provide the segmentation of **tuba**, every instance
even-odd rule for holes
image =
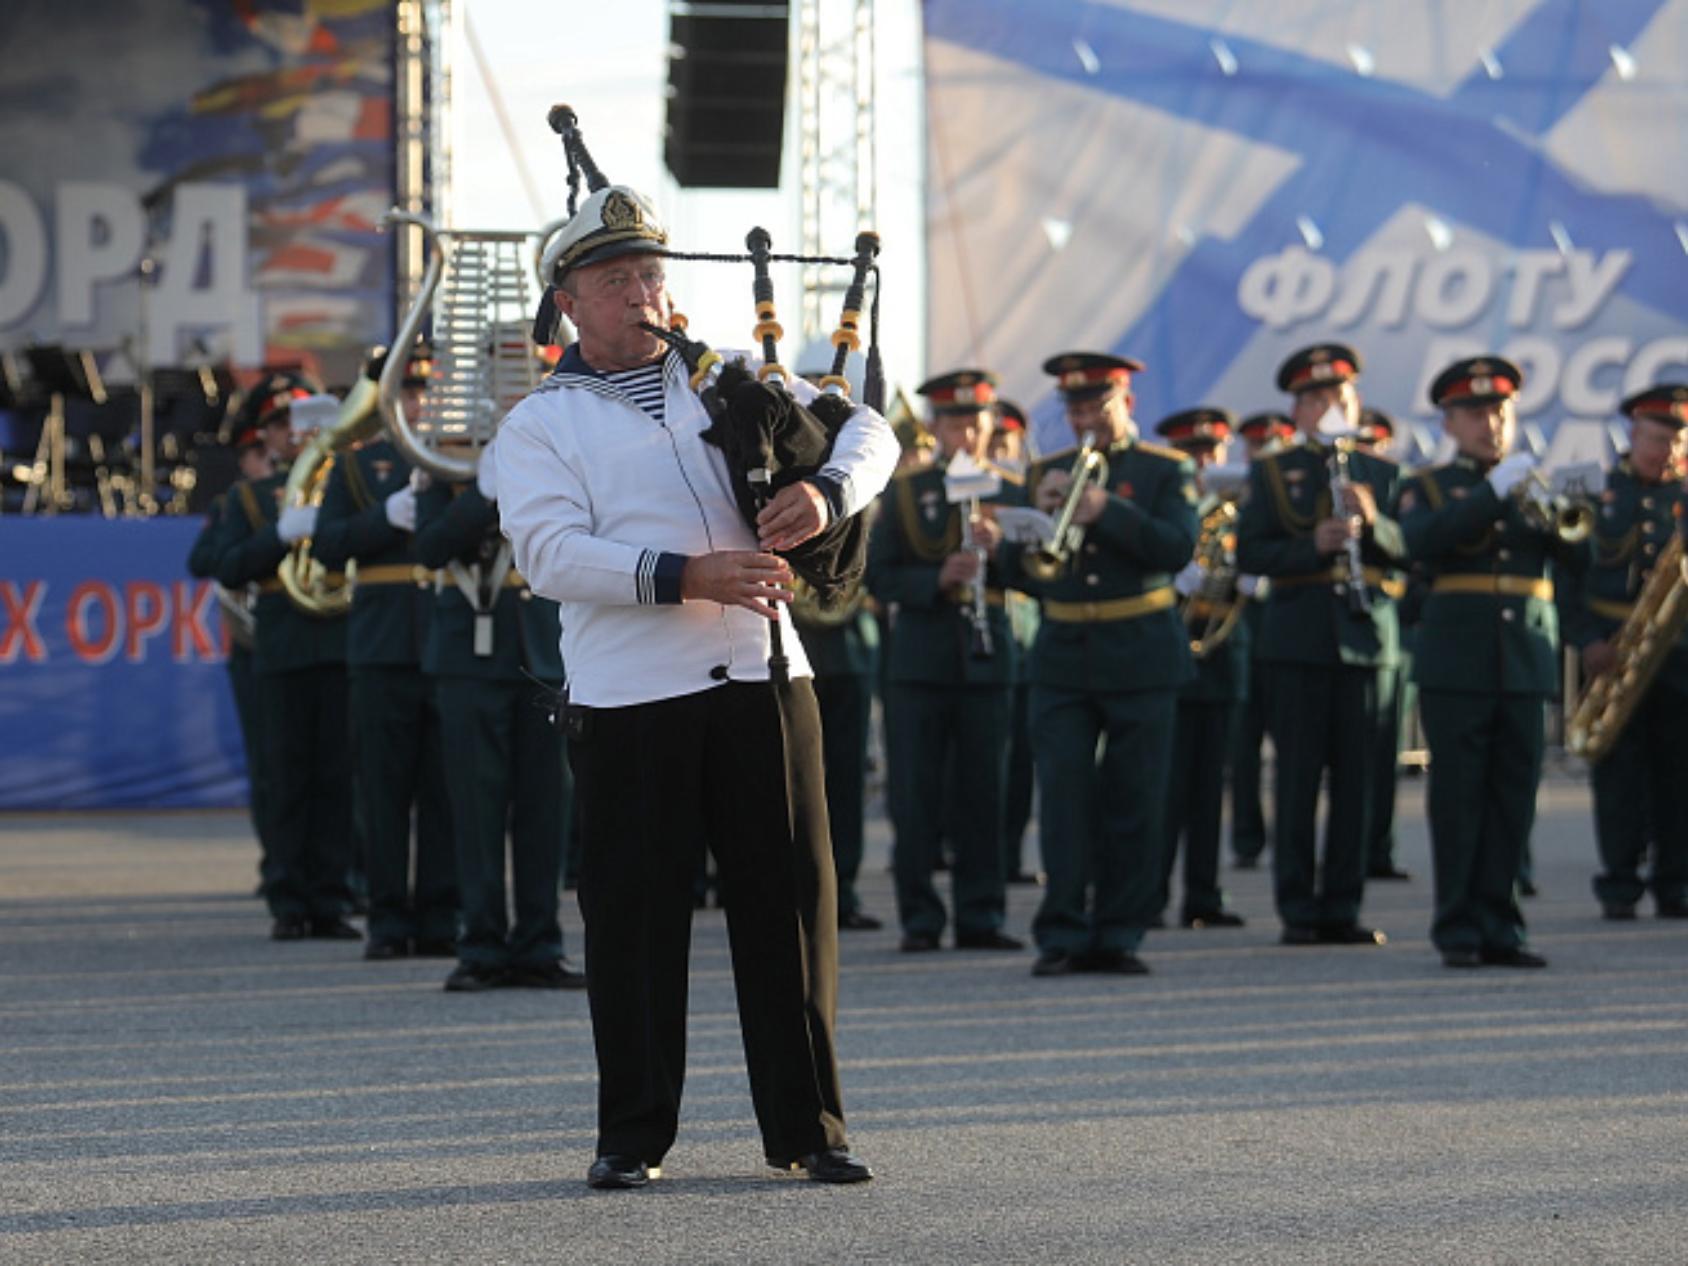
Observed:
[[[1193,560],[1201,566],[1205,575],[1199,587],[1179,600],[1179,614],[1189,636],[1191,654],[1199,660],[1208,657],[1231,636],[1242,613],[1245,600],[1237,591],[1236,530],[1239,514],[1238,503],[1246,486],[1248,467],[1209,466],[1201,472],[1200,479],[1212,502],[1201,516]]]
[[[411,464],[447,481],[472,479],[479,459],[506,413],[538,385],[543,370],[528,336],[541,285],[534,260],[558,225],[547,225],[538,236],[525,231],[440,229],[426,216],[394,211],[386,216],[385,224],[416,226],[424,235],[428,263],[417,295],[392,342],[399,354],[389,356],[378,387],[379,414],[397,448]],[[427,323],[433,334],[433,363],[428,387],[415,423],[405,417],[400,396],[406,365],[404,353]],[[446,451],[448,447],[467,448],[463,456]]]
[[[1595,764],[1606,756],[1688,624],[1688,559],[1684,558],[1683,537],[1677,532],[1662,553],[1630,611],[1611,641],[1618,660],[1615,668],[1594,678],[1584,689],[1566,725],[1566,748]]]
[[[1089,487],[1106,485],[1110,465],[1104,453],[1098,451],[1095,434],[1087,433],[1070,468],[1071,480],[1066,498],[1057,516],[1051,539],[1046,545],[1026,552],[1021,565],[1032,579],[1045,584],[1061,576],[1084,541],[1084,528],[1073,521],[1082,498]]]
[[[320,507],[337,452],[371,437],[380,429],[380,417],[376,407],[377,389],[374,381],[363,375],[343,401],[334,425],[317,433],[294,462],[286,480],[284,505]],[[344,615],[350,608],[355,568],[349,565],[344,576],[330,572],[310,555],[310,538],[304,538],[293,545],[278,567],[278,576],[289,599],[304,613],[324,619]]]

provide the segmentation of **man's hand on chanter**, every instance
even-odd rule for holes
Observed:
[[[791,569],[783,559],[771,554],[746,551],[720,551],[689,558],[682,573],[681,594],[683,600],[708,600],[724,605],[742,606],[771,620],[779,618],[775,602],[790,602],[793,598]]]
[[[805,480],[793,483],[780,490],[760,513],[757,521],[759,544],[767,550],[789,550],[818,534],[826,527],[830,513],[825,496],[814,484]]]

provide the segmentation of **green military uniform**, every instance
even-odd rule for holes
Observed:
[[[1107,448],[1106,505],[1063,573],[1041,582],[1025,571],[1026,547],[1006,542],[998,551],[1005,582],[1042,599],[1042,620],[1032,652],[1030,722],[1039,791],[1040,840],[1047,883],[1033,927],[1040,953],[1038,975],[1131,963],[1157,913],[1163,875],[1164,821],[1178,689],[1193,677],[1187,636],[1177,616],[1170,576],[1190,561],[1197,533],[1193,462],[1173,450],[1128,439]],[[1054,358],[1045,368],[1082,387],[1090,366],[1105,376],[1116,359],[1081,355]],[[1073,453],[1052,454],[1035,465],[1028,480],[1029,499],[1050,470],[1070,468]],[[1048,368],[1077,361],[1070,371]]]
[[[1332,515],[1331,448],[1306,438],[1254,462],[1239,524],[1237,561],[1240,571],[1270,579],[1256,660],[1265,675],[1269,721],[1276,757],[1273,859],[1275,901],[1289,943],[1371,941],[1374,935],[1358,927],[1375,767],[1377,669],[1397,661],[1399,624],[1384,572],[1405,558],[1399,526],[1383,512],[1396,495],[1397,467],[1357,452],[1348,457],[1350,481],[1371,488],[1379,512],[1361,540],[1368,611],[1358,612],[1350,605],[1347,556],[1318,553],[1313,538],[1315,524]],[[1323,865],[1317,859],[1317,802],[1325,769],[1332,771]]]
[[[1688,631],[1684,632],[1606,755],[1590,768],[1601,871],[1593,880],[1594,893],[1609,917],[1627,918],[1650,886],[1660,915],[1688,918],[1688,741]],[[1586,575],[1566,585],[1560,606],[1568,641],[1580,649],[1615,636],[1681,520],[1688,524],[1688,500],[1680,481],[1644,481],[1626,458],[1609,473],[1597,510],[1592,556]],[[1645,879],[1641,871],[1650,845],[1653,853],[1652,874]]]
[[[341,919],[349,906],[348,873],[351,849],[351,811],[345,659],[346,619],[309,616],[292,605],[276,573],[289,548],[277,535],[276,522],[287,474],[279,472],[259,480],[238,483],[230,489],[215,546],[217,579],[231,590],[257,583],[255,669],[265,765],[270,772],[271,869],[265,893],[280,936],[343,934]]]
[[[1242,696],[1237,706],[1233,729],[1233,744],[1230,761],[1231,850],[1239,868],[1255,868],[1268,843],[1262,792],[1263,765],[1262,749],[1268,726],[1264,670],[1256,665],[1265,610],[1264,593],[1257,600],[1250,598],[1240,618],[1238,633],[1249,647],[1250,661]]]
[[[400,957],[410,953],[451,954],[457,923],[457,893],[441,747],[440,719],[431,684],[420,668],[423,637],[433,607],[432,576],[417,567],[411,533],[389,522],[386,498],[407,489],[411,467],[385,437],[340,455],[329,478],[312,539],[313,557],[333,570],[356,563],[356,581],[347,629],[347,662],[353,755],[362,795],[369,911],[369,957]],[[416,817],[414,857],[412,847],[412,808]]]
[[[563,685],[557,603],[534,595],[516,571],[506,568],[499,584],[497,560],[508,560],[495,507],[472,485],[435,484],[419,496],[415,550],[422,565],[444,569],[424,649],[423,667],[435,684],[444,730],[446,778],[461,891],[462,921],[457,953],[461,964],[485,975],[527,984],[529,975],[553,972],[563,956],[559,896],[572,787],[564,755],[562,735],[541,703]],[[505,885],[507,825],[511,892]]]
[[[260,849],[260,885],[268,883],[270,866],[270,800],[269,773],[263,758],[263,736],[258,708],[253,635],[247,627],[225,618],[229,639],[227,668],[241,733],[249,786],[249,811]],[[215,580],[223,516],[227,513],[227,496],[220,494],[211,502],[204,525],[191,548],[187,568],[192,577]],[[236,594],[232,600],[244,602],[244,594]]]
[[[1404,653],[1394,662],[1378,666],[1375,753],[1370,824],[1366,855],[1367,879],[1404,879],[1408,877],[1396,862],[1396,803],[1398,786],[1401,722],[1406,666]],[[1361,422],[1362,439],[1374,446],[1370,454],[1379,460],[1394,463],[1394,459],[1376,451],[1394,435],[1394,421],[1377,409],[1362,409]],[[1400,569],[1384,568],[1384,591],[1406,594],[1407,574]]]
[[[821,716],[826,795],[837,884],[840,927],[877,927],[877,921],[863,913],[856,883],[863,855],[866,769],[871,708],[879,655],[879,629],[873,615],[859,604],[844,620],[820,622],[806,618],[800,605],[792,607],[792,616],[814,675],[814,687]]]
[[[1514,497],[1500,497],[1487,477],[1490,468],[1463,454],[1453,462],[1419,474],[1400,492],[1399,513],[1413,561],[1424,566],[1429,583],[1419,626],[1414,671],[1431,760],[1428,802],[1435,885],[1432,941],[1452,966],[1491,961],[1534,967],[1541,961],[1522,952],[1525,925],[1516,895],[1519,861],[1533,823],[1544,741],[1544,707],[1557,688],[1559,668],[1552,564],[1581,566],[1578,553],[1526,522]],[[1516,391],[1522,375],[1498,357],[1459,362],[1436,379],[1431,398],[1441,407],[1503,399]]]
[[[1023,594],[1012,592],[1007,595],[1007,612],[1016,647],[1015,669],[1010,702],[1009,735],[1004,800],[1004,872],[1009,882],[1035,882],[1035,876],[1026,871],[1024,859],[1024,838],[1031,819],[1035,788],[1035,767],[1030,738],[1029,713],[1030,685],[1030,654],[1040,622],[1037,603]]]
[[[886,649],[887,744],[902,765],[893,862],[900,920],[907,943],[939,938],[947,916],[932,879],[942,835],[946,756],[951,753],[965,786],[952,827],[954,921],[958,943],[1000,934],[1006,906],[1001,838],[1003,776],[1015,649],[995,569],[988,569],[986,616],[992,653],[986,658],[973,657],[973,626],[954,594],[940,590],[938,579],[943,560],[961,547],[963,507],[949,504],[943,470],[932,466],[896,476],[889,488],[870,538],[867,585],[880,604],[897,606]],[[1018,490],[1007,484],[997,500],[1015,500]]]

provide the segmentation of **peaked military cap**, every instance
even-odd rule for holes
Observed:
[[[975,413],[993,404],[996,400],[997,377],[988,371],[971,369],[954,371],[931,378],[917,387],[917,393],[926,397],[936,413]]]
[[[1028,428],[1028,419],[1022,408],[1014,402],[1000,397],[996,402],[999,430],[1025,432]]]
[[[432,346],[423,338],[419,336],[409,354],[402,381],[403,386],[429,386],[433,371],[434,355]],[[384,346],[373,349],[365,369],[365,375],[372,379],[379,379],[390,356],[390,349]]]
[[[236,433],[248,427],[260,427],[275,423],[285,423],[287,410],[293,400],[314,394],[321,389],[315,380],[301,370],[273,368],[265,371],[256,383],[246,392],[232,418],[231,429]]]
[[[1233,416],[1225,410],[1208,407],[1198,407],[1173,414],[1162,420],[1156,426],[1156,431],[1170,443],[1181,448],[1199,448],[1224,442],[1230,438],[1233,428]]]
[[[1367,407],[1361,410],[1359,425],[1360,438],[1364,441],[1375,443],[1380,442],[1394,435],[1397,429],[1395,422],[1390,416],[1379,410]]]
[[[1688,384],[1660,384],[1630,396],[1619,405],[1620,411],[1631,419],[1645,418],[1678,427],[1688,424]]]
[[[1292,419],[1286,414],[1274,411],[1266,411],[1253,414],[1241,421],[1237,427],[1238,433],[1246,438],[1254,440],[1265,440],[1277,436],[1286,437],[1294,433],[1296,429]]]
[[[1043,372],[1056,378],[1058,388],[1067,400],[1082,400],[1104,395],[1117,384],[1128,384],[1132,374],[1145,371],[1144,364],[1134,359],[1107,354],[1083,352],[1068,352],[1049,358],[1042,366]]]
[[[1514,397],[1520,389],[1523,381],[1521,370],[1511,362],[1496,356],[1484,356],[1458,360],[1443,370],[1432,383],[1429,394],[1432,403],[1440,409],[1458,405],[1489,403]]]
[[[592,194],[546,249],[542,272],[556,285],[572,270],[633,253],[665,253],[669,237],[648,200],[628,186],[611,185]]]
[[[258,427],[249,424],[238,431],[231,444],[231,448],[237,453],[247,448],[261,446],[265,443]]]
[[[1359,354],[1351,347],[1338,343],[1315,344],[1296,352],[1283,362],[1278,372],[1276,382],[1278,389],[1292,394],[1336,383],[1351,381],[1358,377],[1363,367]]]

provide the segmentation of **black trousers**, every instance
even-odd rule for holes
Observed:
[[[350,902],[347,877],[351,843],[350,766],[346,674],[342,665],[328,664],[279,673],[257,675],[258,695],[272,799],[270,869],[265,894],[274,917],[330,917],[345,914]]]
[[[1248,861],[1257,860],[1266,848],[1267,830],[1262,795],[1263,762],[1262,748],[1267,731],[1268,717],[1266,667],[1257,661],[1251,665],[1251,679],[1246,697],[1235,706],[1234,739],[1230,762],[1230,789],[1232,808],[1231,847],[1236,859]]]
[[[228,673],[242,736],[249,786],[249,810],[260,849],[259,876],[265,885],[271,877],[272,865],[270,858],[272,845],[270,773],[265,761],[264,731],[259,711],[258,688],[253,651],[238,645],[231,645],[227,663]]]
[[[1166,814],[1161,899],[1163,911],[1169,904],[1172,878],[1182,836],[1184,864],[1183,919],[1215,915],[1225,908],[1218,876],[1225,767],[1233,742],[1233,721],[1238,709],[1233,701],[1179,699]]]
[[[569,739],[583,846],[579,893],[599,1080],[598,1155],[621,1154],[659,1163],[675,1139],[684,1076],[693,872],[700,832],[714,852],[722,881],[731,956],[752,1096],[767,1158],[778,1165],[845,1141],[834,1033],[837,972],[837,905],[825,802],[819,713],[811,683],[801,678],[780,690],[766,683],[729,683],[700,693],[628,707],[587,710],[582,733]]]
[[[1602,903],[1629,906],[1638,902],[1650,884],[1657,901],[1669,904],[1688,900],[1688,794],[1683,785],[1688,772],[1688,694],[1666,680],[1655,680],[1605,758],[1591,767],[1597,839],[1602,869],[1593,882],[1595,895]],[[1650,843],[1654,852],[1650,879],[1641,874]]]

